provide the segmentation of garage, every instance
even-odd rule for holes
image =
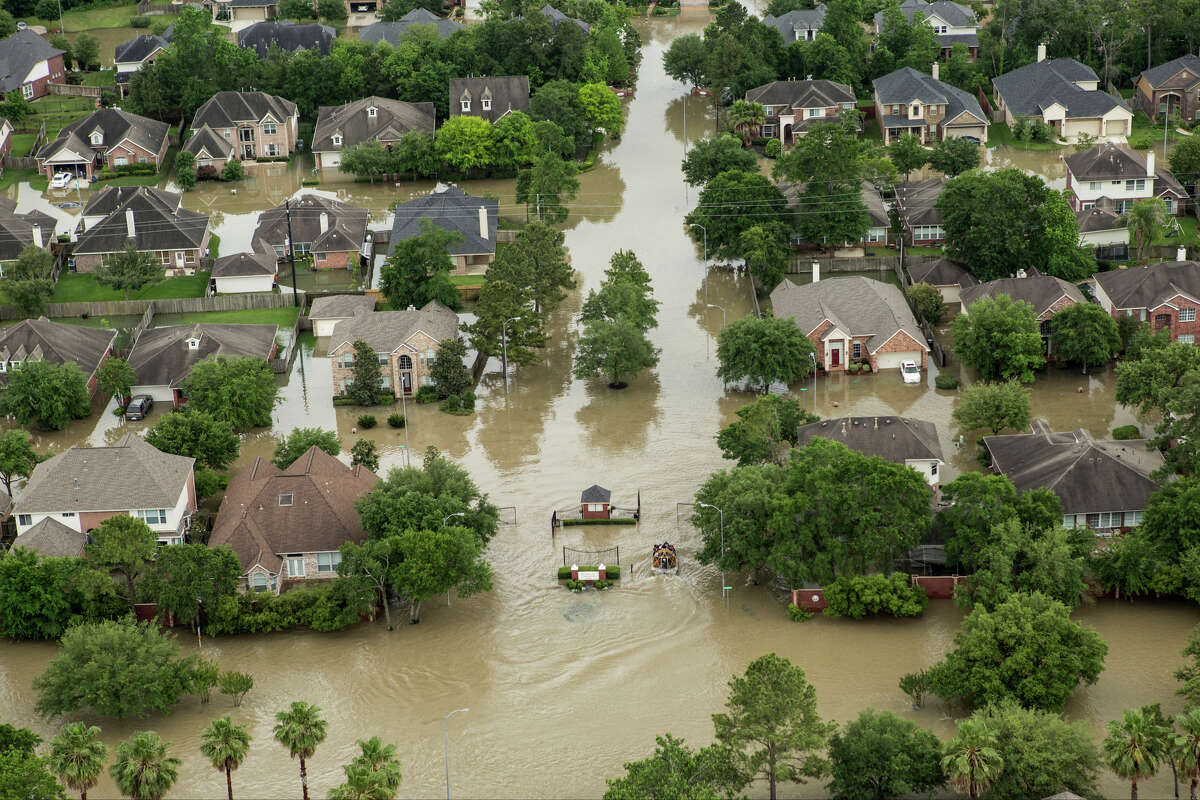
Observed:
[[[340,165],[340,151],[327,151],[320,153],[320,168],[332,167],[336,167]]]
[[[922,362],[922,351],[913,351],[905,352],[901,352],[895,352],[879,353],[877,356],[877,365],[879,370],[892,369],[899,369],[902,362],[908,360],[915,361],[919,366]]]

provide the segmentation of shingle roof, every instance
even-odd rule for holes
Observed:
[[[87,542],[86,535],[69,527],[52,517],[45,517],[22,534],[18,535],[13,544],[13,549],[22,548],[46,557],[76,558],[83,555]]]
[[[180,386],[198,362],[215,358],[252,357],[267,360],[274,345],[278,326],[254,324],[198,324],[150,328],[141,334],[129,355],[128,363],[135,373],[137,386]],[[188,340],[200,340],[195,350],[188,346]]]
[[[866,207],[871,227],[889,227],[891,223],[884,203],[878,189],[869,181],[864,180],[861,184],[861,197]]]
[[[123,202],[103,219],[80,234],[74,249],[75,254],[110,253],[120,251],[131,241],[139,251],[152,251],[201,248],[209,222],[209,216],[170,204],[174,196],[169,193],[160,193],[152,187],[133,187],[135,191],[125,195]],[[129,236],[127,211],[132,211],[134,227],[133,236]]]
[[[909,226],[924,225],[938,225],[942,223],[941,213],[936,207],[936,203],[942,192],[947,179],[942,176],[901,184],[895,187],[899,215]]]
[[[433,134],[436,124],[435,107],[430,102],[412,103],[372,96],[334,107],[320,107],[315,127],[311,149],[315,152],[337,150],[370,141],[395,142],[407,132],[417,130]],[[342,137],[341,144],[334,145],[333,137],[336,133]],[[369,112],[374,108],[374,116]]]
[[[839,442],[856,451],[871,456],[877,456],[887,461],[903,464],[907,460],[944,459],[936,428],[932,422],[899,416],[863,416],[824,420],[800,426],[797,433],[796,446],[803,447],[810,439],[817,437]]]
[[[114,63],[140,63],[155,52],[168,46],[169,42],[162,37],[150,34],[144,34],[115,46]]]
[[[826,107],[856,102],[855,94],[849,85],[827,80],[791,80],[787,81],[775,81],[750,90],[745,94],[748,101],[768,105],[778,105],[785,104],[793,108]]]
[[[1200,80],[1200,56],[1189,53],[1157,66],[1142,71],[1141,77],[1145,79],[1151,87],[1157,88],[1179,73],[1185,70],[1189,71],[1189,78],[1183,80],[1180,84],[1180,88],[1185,86],[1190,87]]]
[[[582,30],[586,33],[590,31],[590,25],[582,20],[570,17],[560,11],[552,6],[548,4],[540,8],[539,12],[553,21],[556,25],[565,21],[570,21],[576,24]]]
[[[169,209],[180,208],[182,197],[180,193],[168,192],[154,187],[122,186],[106,185],[93,193],[85,202],[81,214],[86,217],[97,216],[106,216],[123,207],[132,198],[142,193],[146,193],[153,196],[159,204]]]
[[[940,47],[945,48],[953,48],[954,45],[959,44],[965,45],[969,48],[978,46],[978,35],[974,33],[965,33],[963,34],[938,34],[937,39]]]
[[[1187,191],[1183,186],[1170,171],[1162,167],[1158,167],[1155,171],[1155,176],[1153,190],[1154,196],[1158,197],[1165,193],[1171,193],[1181,198],[1185,198],[1189,197]]]
[[[24,361],[33,357],[53,364],[76,363],[85,376],[90,376],[97,368],[116,338],[116,331],[56,322],[43,317],[36,319],[27,319],[0,329],[0,362],[15,360]],[[0,374],[0,385],[8,383],[8,372]]]
[[[1113,230],[1125,227],[1121,216],[1098,205],[1087,209],[1081,209],[1075,213],[1079,233],[1084,233]]]
[[[407,13],[398,21],[383,21],[374,23],[362,29],[359,34],[360,40],[370,43],[385,41],[395,45],[417,25],[434,25],[441,38],[446,39],[456,32],[465,30],[464,26],[436,15],[426,9],[418,8]]]
[[[236,155],[236,147],[232,139],[226,139],[214,131],[211,127],[205,125],[199,128],[193,128],[192,132],[182,149],[199,156],[203,151],[210,157],[216,159],[222,158],[229,159]]]
[[[260,57],[265,57],[273,44],[286,51],[292,51],[317,48],[322,54],[328,54],[331,45],[336,36],[336,31],[328,26],[314,23],[308,24],[300,24],[284,21],[264,21],[253,23],[237,33],[237,42],[240,47],[255,50]]]
[[[1118,309],[1154,308],[1181,293],[1200,300],[1200,262],[1194,261],[1159,262],[1146,266],[1096,273],[1092,277]]]
[[[1147,177],[1147,159],[1126,146],[1112,143],[1102,143],[1083,151],[1071,154],[1063,159],[1070,173],[1079,181],[1099,181]]]
[[[27,28],[11,35],[0,41],[0,92],[6,93],[20,87],[35,65],[65,52],[55,48],[39,35]]]
[[[775,316],[792,318],[806,335],[828,320],[852,337],[867,336],[867,348],[872,354],[899,331],[903,331],[918,343],[921,348],[927,350],[925,339],[900,289],[894,285],[859,276],[824,279],[814,284],[799,285],[786,280],[770,293]]]
[[[964,288],[959,295],[964,309],[981,298],[997,296],[1001,294],[1007,295],[1014,300],[1024,301],[1032,305],[1035,316],[1039,317],[1064,295],[1075,303],[1085,303],[1086,299],[1075,285],[1054,276],[1036,274],[1025,277],[1005,278]]]
[[[313,252],[346,252],[359,250],[367,236],[368,210],[318,195],[306,194],[291,201],[290,210],[292,237],[293,242],[310,242]],[[253,250],[266,251],[285,244],[287,236],[287,213],[283,204],[261,213],[252,238]]]
[[[978,284],[977,279],[960,263],[944,257],[934,261],[918,264],[910,264],[907,269],[913,281],[926,283],[935,286],[948,286],[957,285],[961,287],[968,287]]]
[[[1034,433],[1000,436],[987,436],[982,439],[1000,473],[1009,478],[1020,492],[1046,487],[1060,497],[1065,514],[1120,511],[1145,509],[1149,498],[1160,487],[1148,476],[1163,466],[1163,459],[1157,450],[1147,448],[1147,440],[1094,440],[1087,431],[1081,429],[1072,433],[1052,433],[1044,422],[1034,423]]]
[[[456,255],[466,255],[494,253],[496,248],[496,233],[498,222],[498,200],[471,196],[456,187],[439,184],[430,195],[409,201],[396,207],[390,239],[389,255],[399,242],[420,234],[422,230],[422,220],[428,219],[439,228],[460,233],[464,240],[449,247],[449,253]],[[486,209],[488,236],[482,236],[478,213],[481,207]]]
[[[356,501],[375,487],[380,478],[362,466],[348,467],[314,445],[284,471],[261,457],[234,475],[229,483],[209,541],[210,546],[228,545],[239,558],[244,572],[258,564],[277,574],[282,564],[281,554],[337,551],[346,542],[362,542],[366,537],[355,507]],[[291,505],[280,505],[281,495],[291,495]]]
[[[1040,116],[1044,110],[1057,103],[1067,108],[1067,118],[1082,118],[1100,116],[1115,108],[1130,109],[1123,101],[1102,91],[1085,89],[1078,86],[1077,82],[1097,82],[1098,78],[1093,70],[1074,59],[1060,58],[1033,63],[991,79],[994,86],[1012,114],[1019,116]]]
[[[344,346],[352,346],[355,341],[364,340],[378,353],[390,353],[400,348],[415,332],[422,331],[439,342],[457,337],[459,320],[457,314],[436,301],[431,301],[418,310],[411,308],[401,311],[378,311],[370,313],[361,313],[337,322],[330,337],[329,350],[330,354]]]
[[[524,111],[529,107],[530,84],[527,74],[516,76],[487,76],[449,79],[449,109],[451,117],[464,115],[461,109],[461,100],[469,98],[472,102],[470,111],[465,115],[481,117],[491,122],[495,121],[511,111]],[[483,110],[481,99],[491,98],[490,110]]]
[[[926,20],[935,15],[952,27],[968,27],[977,25],[977,18],[973,11],[968,7],[946,0],[939,0],[927,3],[923,0],[907,0],[899,5],[899,9],[906,19],[911,23],[916,13],[921,12]],[[876,12],[874,19],[877,26],[881,26],[883,21],[883,12]]]
[[[598,485],[592,485],[581,492],[581,503],[609,503],[611,499],[611,491]]]
[[[344,295],[333,295],[320,297],[313,301],[308,316],[310,320],[327,319],[341,319],[353,317],[361,313],[373,313],[376,303],[375,295],[364,295],[346,294]]]
[[[6,207],[0,210],[0,261],[15,260],[23,249],[34,242],[33,229],[35,225],[40,227],[43,246],[47,246],[54,236],[57,220],[42,212],[36,211],[25,214],[15,214],[11,208]]]
[[[875,79],[872,84],[881,105],[904,104],[917,100],[925,104],[946,105],[945,121],[949,123],[964,112],[975,117],[985,125],[988,120],[975,97],[957,88],[910,67],[905,67]],[[883,121],[886,128],[898,125],[911,126],[911,122],[903,115],[899,121],[886,114]]]
[[[786,46],[798,40],[796,31],[819,31],[823,26],[826,10],[824,4],[817,4],[814,8],[793,10],[779,16],[768,15],[764,17],[763,23],[778,30]]]
[[[170,127],[167,123],[133,114],[117,108],[100,108],[80,120],[63,127],[54,141],[45,145],[38,151],[37,158],[45,159],[51,156],[71,139],[72,151],[85,155],[92,153],[92,148],[89,144],[91,134],[98,130],[102,135],[102,149],[108,150],[126,139],[151,153],[159,153],[167,139]]]
[[[15,504],[14,513],[25,514],[70,511],[125,511],[137,509],[171,508],[176,505],[192,471],[195,459],[164,453],[134,434],[126,434],[117,444],[103,447],[73,447],[37,465]]]
[[[239,122],[259,122],[270,116],[281,125],[298,113],[296,104],[282,97],[262,92],[246,92],[222,91],[214,95],[197,109],[191,124],[192,129],[196,129],[206,125],[213,128],[226,128],[233,127]]]
[[[266,253],[262,252],[254,253],[241,252],[225,256],[216,260],[211,272],[211,278],[235,277],[265,275],[275,275],[277,268],[277,259],[274,252]]]

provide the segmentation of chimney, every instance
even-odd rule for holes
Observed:
[[[879,425],[878,421],[878,417],[874,417],[874,430],[878,430]]]
[[[34,245],[39,248],[44,248],[41,226],[38,224],[32,224],[32,240]]]
[[[1182,246],[1177,247],[1176,260],[1179,261],[1183,261],[1187,260],[1186,247]]]
[[[125,212],[126,228],[127,238],[135,238],[135,228],[134,213],[131,208],[126,208]]]
[[[323,211],[320,214],[320,232],[324,233],[328,230],[329,224],[329,216],[327,212]]]
[[[1040,43],[1037,47],[1037,61],[1040,62],[1044,61],[1046,58],[1046,46],[1044,43]]]
[[[1155,176],[1155,155],[1153,149],[1151,149],[1146,156],[1146,175],[1148,179],[1153,180]]]
[[[489,238],[489,230],[487,210],[485,206],[480,206],[478,210],[479,232],[480,237],[486,240]]]
[[[935,60],[932,64],[931,71],[931,75],[934,80],[939,80],[939,76],[940,70],[939,63]]]
[[[812,263],[812,284],[819,282],[820,278],[820,265],[818,261],[814,260]]]

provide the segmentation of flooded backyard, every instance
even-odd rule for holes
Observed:
[[[780,596],[734,578],[731,599],[722,603],[718,573],[692,561],[700,539],[677,509],[723,461],[712,437],[752,396],[724,389],[714,370],[722,306],[729,322],[754,311],[749,285],[725,271],[711,271],[706,294],[701,258],[681,223],[690,206],[679,171],[686,88],[663,74],[662,53],[675,35],[702,30],[708,14],[685,12],[685,16],[644,25],[645,53],[625,135],[585,175],[565,236],[581,284],[554,314],[542,364],[512,369],[507,393],[498,362],[483,375],[477,414],[461,418],[409,403],[407,439],[415,460],[431,444],[463,464],[498,506],[516,506],[516,524],[503,526],[487,552],[495,570],[495,591],[468,599],[428,603],[418,626],[361,625],[343,632],[204,639],[203,655],[255,676],[255,688],[237,710],[219,695],[206,707],[190,699],[169,716],[120,723],[97,719],[110,746],[136,730],[158,730],[183,760],[177,797],[221,797],[224,780],[198,753],[200,731],[211,718],[229,713],[249,726],[255,742],[233,780],[242,797],[296,797],[297,767],[270,737],[274,714],[295,699],[315,702],[329,722],[329,737],[308,764],[314,798],[338,783],[358,739],[376,735],[399,746],[405,796],[433,797],[444,793],[441,718],[454,708],[470,708],[448,724],[452,791],[459,797],[596,797],[625,762],[651,753],[655,735],[669,731],[700,746],[712,740],[711,714],[722,709],[729,677],[764,652],[777,651],[805,668],[817,691],[821,715],[846,722],[867,706],[893,711],[948,737],[954,725],[936,701],[914,712],[895,684],[902,674],[938,662],[951,642],[962,613],[950,602],[934,602],[922,620],[790,622]],[[1110,649],[1099,684],[1076,693],[1066,712],[1102,737],[1102,726],[1127,707],[1159,701],[1169,714],[1179,710],[1172,673],[1200,610],[1190,603],[1102,603],[1081,609],[1075,617],[1099,630]],[[581,297],[599,284],[613,250],[631,248],[648,267],[661,308],[653,340],[662,349],[660,364],[620,391],[572,379],[571,366]],[[952,475],[978,467],[972,440],[956,447],[950,414],[956,394],[932,389],[933,370],[924,385],[904,385],[896,374],[826,377],[790,387],[821,416],[902,414],[936,422]],[[303,425],[336,428],[348,449],[359,408],[332,408],[333,385],[324,342],[305,339],[282,389],[272,429],[245,440],[239,465],[272,451],[272,436]],[[204,186],[184,196],[186,207],[212,211],[224,254],[247,248],[257,213],[298,192],[309,168],[299,159],[289,165],[266,165],[233,196],[227,184]],[[1054,370],[1033,385],[1033,411],[1059,431],[1083,427],[1098,436],[1137,419],[1115,402],[1112,370],[1090,375]],[[51,735],[55,727],[34,716],[31,682],[55,653],[54,644],[0,645],[0,718]],[[612,592],[571,594],[553,579],[564,545],[592,550],[617,545],[629,574]],[[577,504],[580,491],[595,482],[610,488],[617,504],[630,504],[640,490],[644,517],[637,527],[569,528],[551,535],[549,513]],[[372,229],[389,225],[389,205],[428,189],[431,184],[367,184],[326,181],[316,190],[370,209]],[[39,449],[60,449],[82,441],[100,445],[151,424],[164,412],[157,408],[150,421],[124,424],[105,409],[59,433],[34,436]],[[652,576],[647,569],[649,547],[666,539],[680,547],[681,575]],[[385,467],[405,464],[406,431],[375,428]],[[522,216],[509,181],[481,181],[462,188],[499,195],[505,216]],[[705,102],[686,102],[688,139],[706,135],[713,125]],[[71,216],[25,186],[20,205]],[[1169,796],[1170,773],[1141,785],[1143,797]],[[786,797],[822,797],[822,785],[783,788]],[[1101,784],[1108,796],[1124,795],[1128,787],[1106,773]],[[117,795],[107,775],[92,797]]]

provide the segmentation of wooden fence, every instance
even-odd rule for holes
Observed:
[[[297,347],[300,336],[301,324],[301,316],[298,316],[292,328],[290,338],[282,356],[278,356],[271,360],[271,367],[276,374],[281,374],[287,372],[289,368]]]
[[[3,164],[4,168],[23,169],[37,169],[35,156],[46,139],[46,125],[44,120],[39,129],[30,150],[30,155],[22,157],[8,155],[4,157]],[[32,132],[28,129],[15,129],[14,133],[25,133]]]
[[[290,294],[265,294],[225,295],[214,297],[95,302],[46,303],[45,315],[51,317],[144,315],[152,306],[156,314],[189,313],[283,308],[293,306]],[[0,310],[0,320],[21,319],[25,316],[11,307],[3,306]]]
[[[48,94],[61,96],[76,97],[90,97],[100,99],[103,87],[60,83],[47,83]]]
[[[130,346],[131,351],[136,344],[141,334],[152,326],[155,313],[154,303],[151,302],[137,325],[131,333]]]

